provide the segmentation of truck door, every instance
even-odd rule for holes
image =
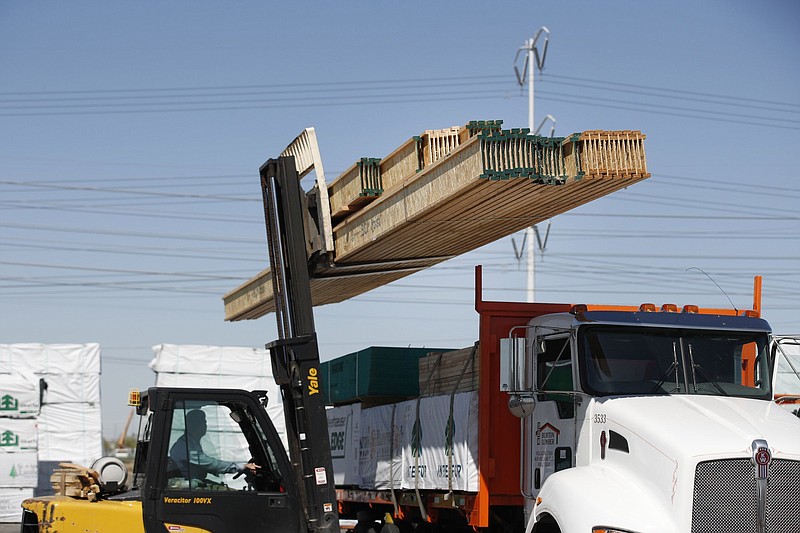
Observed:
[[[253,397],[247,394],[221,391],[207,391],[203,393],[170,392],[156,409],[163,409],[164,429],[157,440],[153,435],[148,481],[150,499],[155,501],[145,507],[147,531],[197,531],[186,527],[217,533],[269,531],[279,533],[295,533],[300,531],[301,515],[297,505],[297,488],[282,444],[264,410]],[[246,462],[260,465],[255,474],[240,475],[241,468]],[[148,521],[147,508],[153,511]]]
[[[575,390],[574,361],[572,355],[569,333],[562,333],[537,335],[530,351],[533,357],[533,387],[536,392],[536,406],[532,416],[525,419],[524,432],[524,465],[526,493],[530,496],[536,495],[549,474],[574,466],[576,417],[576,395],[567,393]]]

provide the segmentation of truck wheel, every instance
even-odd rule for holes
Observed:
[[[533,533],[561,533],[559,526],[553,518],[549,516],[545,516],[543,519],[538,522],[533,529]]]

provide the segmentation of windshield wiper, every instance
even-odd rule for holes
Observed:
[[[673,361],[653,388],[650,393],[652,394],[658,391],[658,390],[665,381],[671,372],[675,371],[676,383],[676,391],[680,389],[678,381],[678,374],[677,370],[679,366],[677,355],[677,351],[676,344],[677,343],[673,342]]]
[[[710,378],[702,368],[702,367],[694,362],[693,353],[691,344],[689,344],[688,349],[692,371],[692,381],[694,392],[698,393],[696,375],[699,374],[701,378],[705,379],[706,382],[710,383],[724,396],[728,396],[728,394],[718,383],[718,382]]]

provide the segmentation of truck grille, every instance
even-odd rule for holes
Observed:
[[[702,462],[697,465],[694,486],[692,517],[692,533],[707,533],[756,532],[758,518],[757,495],[754,466],[749,458]],[[800,461],[773,460],[769,468],[766,514],[766,532],[771,533],[797,533],[800,529]]]

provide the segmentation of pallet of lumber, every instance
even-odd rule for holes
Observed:
[[[645,135],[635,130],[609,131],[593,130],[557,138],[534,136],[526,129],[501,130],[502,121],[473,121],[462,127],[427,131],[409,140],[382,160],[369,163],[379,176],[381,194],[364,194],[365,182],[356,164],[330,185],[331,206],[346,206],[334,217],[332,261],[312,272],[312,298],[314,305],[339,302],[489,243],[648,178],[644,145]],[[275,309],[267,270],[224,296],[226,320],[255,319]]]
[[[59,463],[60,468],[54,470],[50,477],[51,484],[56,494],[95,501],[101,490],[100,476],[98,472],[90,468],[71,463]]]
[[[470,347],[448,352],[430,354],[420,358],[418,362],[419,372],[419,388],[421,396],[433,396],[478,390],[479,380],[479,350]]]

